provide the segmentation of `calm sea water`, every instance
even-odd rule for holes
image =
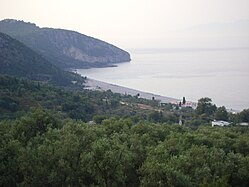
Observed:
[[[131,63],[126,63],[120,64],[116,67],[85,69],[78,70],[78,72],[84,76],[95,79],[152,93],[178,98],[185,96],[187,100],[196,101],[203,97],[210,97],[217,106],[226,106],[228,110],[229,108],[241,110],[249,107],[249,49],[230,49],[214,50],[208,49],[204,50],[192,49],[194,50],[180,49],[171,50],[167,49],[161,49],[159,50],[134,50],[130,51],[132,59]]]

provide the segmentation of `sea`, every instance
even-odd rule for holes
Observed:
[[[224,106],[228,109],[241,110],[249,108],[249,48],[223,48],[216,49],[212,48],[202,49],[133,49],[129,51],[132,59],[131,62],[121,63],[114,67],[82,69],[76,71],[83,76],[113,84],[127,87],[143,91],[179,99],[185,97],[187,101],[192,101],[197,102],[200,98],[207,97],[211,98],[213,103],[219,106]]]

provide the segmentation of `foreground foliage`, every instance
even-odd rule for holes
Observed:
[[[249,186],[249,128],[234,127],[230,128],[222,128],[200,127],[194,130],[189,128],[177,125],[155,124],[147,122],[134,123],[129,119],[118,119],[112,118],[103,120],[101,125],[90,125],[80,121],[62,120],[60,114],[45,110],[36,110],[19,119],[0,122],[0,186]]]

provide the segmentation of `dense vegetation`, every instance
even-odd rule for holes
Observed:
[[[28,79],[37,80],[49,83],[56,85],[65,86],[77,86],[72,84],[72,81],[77,81],[78,85],[82,86],[84,79],[78,75],[68,72],[66,72],[56,67],[49,62],[40,55],[36,53],[31,49],[27,47],[23,44],[7,35],[0,32],[0,74],[9,75],[13,76],[24,77]]]
[[[210,98],[201,98],[198,102],[197,110],[187,107],[179,107],[175,105],[163,103],[161,104],[156,100],[148,100],[137,97],[138,96],[133,97],[129,95],[121,95],[110,91],[103,92],[86,90],[82,87],[75,87],[75,90],[70,87],[57,87],[41,82],[33,81],[22,78],[19,78],[0,75],[0,119],[13,119],[21,116],[32,108],[42,108],[62,113],[65,118],[70,118],[76,120],[81,120],[85,122],[92,120],[99,124],[104,119],[114,117],[130,118],[136,122],[143,120],[155,123],[164,123],[173,124],[178,123],[180,119],[184,125],[191,126],[210,125],[211,120],[225,120],[230,121],[234,125],[240,122],[249,122],[249,109],[245,110],[237,114],[228,113],[224,107],[216,107],[212,102]]]
[[[194,130],[190,128],[177,125],[158,124],[143,122],[136,123],[129,119],[104,119],[100,125],[90,125],[79,121],[63,120],[60,114],[49,111],[37,109],[15,121],[0,121],[0,174],[0,186],[125,186],[245,186],[249,186],[249,132],[247,128],[234,127],[230,128],[214,128],[206,126],[202,126]]]
[[[0,75],[0,186],[249,186],[249,129],[245,127],[214,128],[210,127],[210,120],[217,118],[227,118],[235,123],[249,120],[249,110],[245,110],[236,115],[224,112],[224,107],[216,107],[209,98],[203,98],[199,100],[197,109],[183,108],[169,104],[159,105],[159,101],[151,100],[145,100],[140,98],[115,94],[110,91],[104,92],[81,90],[71,90],[61,87],[53,87],[44,83]],[[184,126],[177,125],[180,117],[184,121]]]
[[[93,120],[99,123],[103,119],[110,117],[127,117],[131,118],[135,121],[146,119],[157,122],[163,122],[174,123],[178,122],[177,114],[169,110],[172,109],[172,105],[166,105],[162,108],[158,107],[159,102],[155,100],[146,100],[141,98],[133,97],[129,95],[123,96],[119,94],[113,93],[110,91],[104,92],[84,90],[83,88],[74,90],[63,87],[55,87],[44,83],[31,81],[26,79],[19,79],[14,77],[0,76],[0,119],[16,118],[31,109],[29,108],[35,108],[39,107],[59,112],[65,116],[76,120],[89,121]],[[158,112],[158,109],[168,108],[167,111]]]

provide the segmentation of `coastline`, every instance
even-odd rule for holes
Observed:
[[[94,90],[105,91],[110,90],[115,93],[118,93],[123,95],[127,94],[128,95],[135,96],[139,93],[139,97],[142,98],[151,100],[153,98],[156,100],[160,100],[161,103],[166,103],[177,104],[182,100],[174,98],[163,96],[156,94],[151,93],[138,90],[125,87],[97,80],[93,79],[87,77],[85,85],[86,86],[85,88],[90,90]],[[187,106],[190,106],[194,108],[196,107],[196,103],[194,102],[189,102],[191,101],[187,102]]]
[[[179,102],[183,102],[181,101],[183,100],[170,97],[160,95],[134,89],[118,85],[105,82],[90,78],[87,77],[85,84],[85,89],[93,90],[104,91],[110,90],[114,93],[118,93],[122,95],[127,95],[136,96],[138,93],[140,98],[151,100],[152,100],[153,97],[155,100],[159,100],[162,103],[169,103],[179,105]],[[197,105],[197,102],[190,101],[186,101],[186,105],[182,105],[182,107],[190,107],[194,109],[196,109]],[[234,114],[243,111],[234,109],[230,108],[232,109],[227,109],[227,111]]]

